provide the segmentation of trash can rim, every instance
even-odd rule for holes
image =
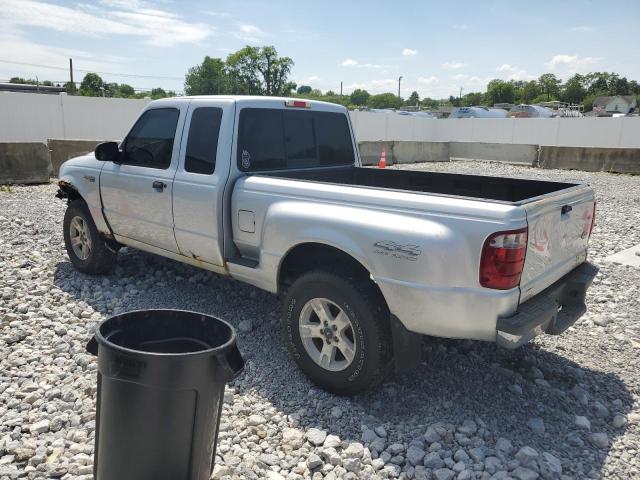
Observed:
[[[94,336],[98,344],[103,345],[121,352],[136,355],[146,355],[162,357],[207,356],[213,353],[220,353],[233,347],[237,340],[237,335],[233,326],[228,322],[217,317],[205,313],[179,309],[141,309],[137,310],[133,310],[110,316],[99,323],[96,327],[94,332]],[[229,330],[231,334],[228,341],[216,347],[206,349],[193,352],[173,353],[151,352],[124,347],[110,341],[102,335],[101,328],[105,323],[120,316],[138,313],[152,313],[155,312],[174,312],[191,314],[210,317],[224,324]]]

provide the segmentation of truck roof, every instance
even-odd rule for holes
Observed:
[[[239,104],[254,107],[260,104],[272,105],[276,108],[283,108],[286,101],[301,101],[308,102],[313,110],[314,106],[320,107],[324,111],[334,111],[343,113],[347,111],[346,107],[338,104],[314,100],[310,100],[301,98],[287,97],[256,96],[242,95],[196,95],[194,96],[186,96],[172,97],[151,101],[152,104],[173,102],[178,101],[198,100],[217,99],[232,100]]]

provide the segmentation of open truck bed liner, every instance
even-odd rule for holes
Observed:
[[[499,177],[418,171],[368,168],[348,166],[336,168],[308,169],[283,172],[275,172],[267,175],[277,177],[363,187],[383,188],[408,191],[476,198],[502,202],[519,203],[544,195],[580,185],[569,183]]]

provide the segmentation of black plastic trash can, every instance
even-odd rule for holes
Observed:
[[[209,480],[213,467],[225,384],[243,370],[244,362],[237,346],[235,331],[231,325],[214,317],[194,312],[174,310],[149,310],[129,312],[107,319],[98,326],[94,337],[87,346],[87,350],[98,357],[98,373],[94,471],[95,480]]]

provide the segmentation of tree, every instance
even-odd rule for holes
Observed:
[[[160,88],[153,88],[151,91],[151,98],[156,99],[163,98],[167,97],[167,93],[164,89]]]
[[[366,104],[371,96],[367,90],[361,89],[355,89],[351,94],[349,98],[351,103],[355,105],[361,106]]]
[[[584,86],[585,82],[585,76],[578,74],[576,74],[569,78],[566,82],[563,87],[561,97],[562,101],[574,104],[578,104],[582,102],[586,94],[586,90]]]
[[[488,82],[486,95],[487,101],[490,107],[497,103],[513,103],[515,98],[514,88],[512,84],[500,79],[495,79]]]
[[[420,101],[419,95],[417,91],[413,91],[409,97],[406,101],[405,104],[409,106],[414,106],[419,105],[419,101]]]
[[[538,84],[534,79],[530,81],[525,83],[522,89],[521,94],[519,101],[521,103],[529,104],[532,103],[533,99],[540,95],[540,88]]]
[[[229,86],[229,82],[225,70],[225,65],[222,59],[205,56],[202,64],[190,68],[185,77],[185,84],[184,86],[186,95],[218,95],[230,93]]]
[[[28,82],[28,81],[21,77],[11,77],[9,81],[9,83],[20,84],[27,84]]]
[[[402,99],[398,98],[397,94],[391,93],[385,93],[381,94],[370,96],[368,103],[370,107],[375,108],[399,108],[402,104]]]
[[[439,104],[438,100],[432,99],[428,97],[426,97],[421,100],[421,105],[427,108],[434,109],[438,108]]]
[[[471,92],[463,96],[462,101],[462,106],[478,106],[483,104],[483,94],[479,92]]]
[[[67,94],[72,95],[73,95],[76,93],[77,89],[75,83],[68,81],[63,85],[65,89]]]
[[[548,100],[557,99],[560,95],[560,88],[561,80],[557,78],[553,73],[547,73],[540,76],[538,80],[538,83],[542,92],[546,94]]]
[[[94,73],[87,73],[84,77],[81,83],[80,88],[80,94],[84,96],[103,96],[104,83],[102,79],[98,74]]]
[[[301,85],[297,90],[297,93],[303,95],[310,94],[312,90],[313,89],[309,86],[305,85]]]
[[[118,88],[118,95],[125,98],[133,96],[135,92],[133,87],[127,84],[120,84]]]
[[[258,47],[247,46],[242,49],[228,56],[226,62],[226,70],[230,77],[233,92],[243,94],[272,95],[286,95],[291,91],[293,84],[287,80],[294,62],[290,57],[279,57],[274,46]]]

